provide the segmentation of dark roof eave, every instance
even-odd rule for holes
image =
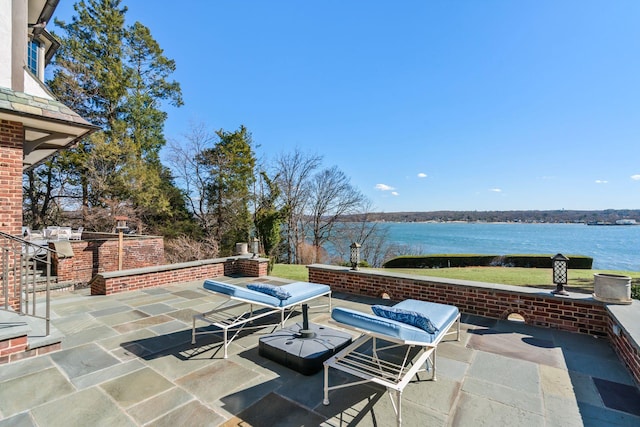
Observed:
[[[74,139],[64,146],[61,146],[56,152],[72,147],[85,137],[87,137],[100,128],[94,127],[96,128],[88,129],[86,132]],[[43,163],[51,156],[48,156],[28,166],[23,169],[23,173],[31,170]]]
[[[49,64],[57,51],[61,45],[59,41],[52,35],[48,31],[43,31],[42,34],[51,44],[49,48],[45,51],[45,64]]]
[[[88,122],[83,119],[82,118],[83,122],[77,121],[71,121],[58,118],[45,116],[17,110],[13,109],[0,108],[0,113],[2,113],[14,116],[24,117],[42,121],[61,124],[69,126],[79,127],[84,128],[90,130],[96,130],[101,128]]]

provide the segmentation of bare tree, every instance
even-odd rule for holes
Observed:
[[[177,186],[184,191],[188,207],[206,233],[214,228],[214,219],[211,215],[206,195],[207,189],[207,184],[210,180],[210,169],[199,161],[200,153],[212,148],[217,140],[217,135],[213,132],[209,131],[203,123],[190,125],[190,133],[184,136],[182,141],[169,140],[168,149],[168,162],[174,174]]]
[[[367,213],[373,211],[370,201],[366,200],[360,209],[363,214],[354,216],[353,221],[346,222],[342,222],[334,234],[330,239],[331,244],[337,257],[336,263],[348,263],[350,256],[350,247],[351,243],[356,242],[361,244],[361,260],[365,262],[372,267],[381,267],[385,261],[391,257],[394,253],[393,249],[388,242],[388,226],[383,223],[371,220],[371,214]]]
[[[193,261],[218,257],[218,248],[217,241],[212,237],[208,237],[201,241],[198,241],[186,236],[179,236],[173,239],[170,239],[165,242],[165,255],[168,263],[175,263]]]
[[[324,170],[315,175],[311,183],[309,195],[308,214],[307,219],[309,223],[308,227],[311,231],[312,244],[316,251],[316,258],[313,262],[318,262],[322,247],[333,235],[333,230],[339,222],[340,216],[359,213],[366,199],[362,193],[350,183],[349,178],[335,166]]]
[[[287,209],[287,217],[283,228],[286,257],[286,263],[292,264],[300,262],[297,252],[305,240],[305,232],[301,226],[309,199],[311,178],[320,165],[322,160],[321,156],[302,153],[298,148],[293,153],[280,155],[275,162],[276,172],[272,175],[277,176],[277,184],[281,192],[282,203]]]

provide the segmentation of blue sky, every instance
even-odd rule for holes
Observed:
[[[640,209],[640,2],[636,0],[596,1],[525,1],[503,0],[471,1],[260,1],[157,1],[128,0],[127,22],[141,21],[179,68],[173,77],[181,84],[185,106],[170,109],[165,131],[168,139],[181,140],[193,123],[204,123],[208,128],[232,131],[244,124],[252,133],[259,157],[266,159],[297,149],[322,156],[324,167],[338,166],[372,202],[375,211],[603,209]],[[54,16],[69,22],[74,1],[62,0]]]

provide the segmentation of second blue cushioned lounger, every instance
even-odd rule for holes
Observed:
[[[439,338],[439,333],[431,334],[417,327],[408,324],[378,316],[372,313],[371,314],[346,308],[336,307],[332,312],[332,318],[337,322],[372,332],[402,340],[423,343],[431,343]],[[422,313],[427,312],[430,319],[439,330],[454,322],[457,318],[459,314],[458,310],[455,306],[414,300],[406,300],[393,306],[393,307]]]
[[[327,285],[304,282],[296,282],[283,285],[279,288],[290,295],[287,299],[280,299],[274,296],[238,285],[208,279],[203,282],[203,288],[225,298],[223,302],[211,310],[204,313],[193,315],[192,344],[196,344],[196,335],[206,333],[214,333],[220,331],[210,331],[196,332],[196,321],[200,320],[222,329],[224,341],[224,355],[226,359],[228,346],[247,323],[275,313],[280,313],[280,326],[284,328],[284,323],[292,313],[294,307],[323,296],[329,296],[328,306],[331,311],[331,288]],[[248,305],[249,310],[232,313],[228,310]],[[228,330],[235,330],[232,338],[228,337]],[[254,313],[254,306],[260,309]],[[285,317],[287,310],[289,314]],[[230,301],[235,303],[230,305]]]
[[[382,306],[380,311],[386,316],[385,311],[399,314],[395,316],[402,321],[347,308],[333,308],[332,319],[343,327],[360,332],[361,336],[339,353],[324,362],[324,404],[329,405],[329,391],[370,382],[385,386],[389,392],[395,391],[394,408],[396,412],[398,426],[402,423],[401,398],[403,389],[419,372],[431,370],[431,380],[436,380],[436,348],[443,338],[450,333],[457,333],[458,341],[460,336],[460,313],[456,306],[409,299],[389,307]],[[351,374],[360,380],[329,386],[329,367]],[[430,328],[422,328],[414,326],[416,318],[425,319]],[[453,332],[448,331],[457,323],[457,330]]]

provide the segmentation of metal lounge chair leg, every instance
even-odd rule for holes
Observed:
[[[224,347],[224,359],[227,359],[228,353],[227,349],[228,343],[227,345],[228,333],[228,329],[226,328],[225,327],[223,331],[224,339],[223,345]]]
[[[401,402],[402,392],[400,391],[396,391],[397,407],[397,426],[400,427],[402,424],[402,413]]]
[[[432,377],[432,381],[437,381],[436,372],[436,362],[437,354],[436,356],[437,350],[434,348],[432,355],[432,360],[433,360],[432,364],[433,372]]]
[[[324,394],[323,405],[328,406],[330,403],[328,396],[328,373],[329,367],[326,365],[324,365]]]

